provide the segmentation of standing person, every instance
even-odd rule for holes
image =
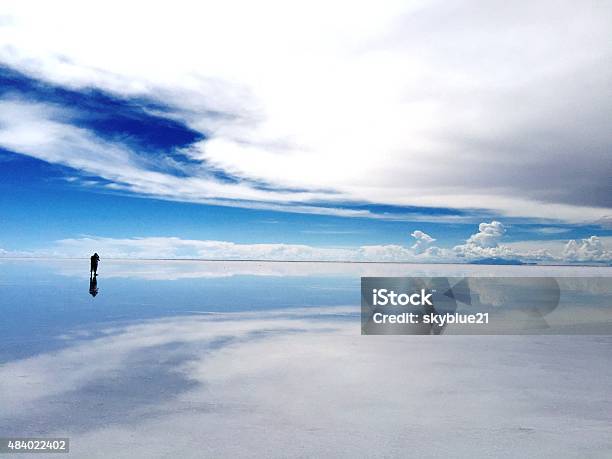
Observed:
[[[97,276],[97,271],[98,263],[100,259],[99,254],[95,253],[90,257],[91,262],[90,267],[90,278],[93,273],[93,276]]]

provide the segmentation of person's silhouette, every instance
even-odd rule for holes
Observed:
[[[97,279],[96,275],[90,277],[89,286],[89,293],[94,297],[98,294]]]
[[[98,275],[97,274],[98,263],[100,259],[99,255],[95,252],[90,258],[91,261],[90,266],[90,278],[92,274],[94,277]]]

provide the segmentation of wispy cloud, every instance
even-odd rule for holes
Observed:
[[[539,227],[541,228],[536,228],[530,231],[540,234],[545,235],[553,235],[566,233],[571,231],[571,228],[563,227]]]
[[[153,164],[144,145],[117,138],[100,138],[100,132],[47,107],[4,101],[2,111],[10,110],[10,122],[3,118],[2,147],[104,177],[112,188],[166,199],[341,215],[372,216],[372,212],[353,210],[336,204],[349,202],[463,209],[484,209],[495,215],[580,222],[599,220],[610,215],[609,165],[611,98],[607,97],[612,68],[612,47],[607,40],[612,9],[599,3],[580,5],[544,1],[534,5],[490,3],[483,7],[426,2],[404,3],[308,3],[296,8],[272,2],[254,6],[248,2],[207,3],[182,1],[169,20],[166,8],[151,5],[143,22],[140,7],[111,2],[97,9],[96,18],[72,3],[58,1],[48,6],[22,1],[8,3],[0,37],[0,62],[47,82],[85,93],[93,87],[115,97],[141,101],[148,112],[177,121],[200,136],[179,151],[168,151]],[[192,162],[179,176],[167,172],[176,153]],[[136,18],[139,25],[136,40],[133,27]],[[74,104],[72,110],[88,109]]]
[[[429,215],[416,211],[400,213],[378,213],[359,207],[341,206],[350,197],[334,191],[313,191],[276,189],[245,180],[224,180],[202,165],[198,167],[191,165],[188,170],[191,174],[177,174],[163,166],[177,150],[167,150],[165,158],[160,159],[150,155],[151,151],[136,150],[128,143],[101,138],[93,131],[69,122],[75,116],[71,108],[36,102],[29,102],[20,98],[11,97],[0,100],[0,146],[11,151],[33,157],[47,162],[66,166],[89,177],[93,176],[103,179],[99,181],[72,175],[67,176],[65,180],[85,186],[94,186],[116,191],[122,191],[169,200],[310,214],[383,219],[387,220],[438,221],[465,221],[474,217],[459,215]],[[172,161],[173,168],[180,167],[180,163]]]

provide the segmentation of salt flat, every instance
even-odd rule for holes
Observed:
[[[221,456],[432,457],[609,457],[612,451],[611,336],[361,336],[359,321],[359,276],[368,275],[610,276],[610,268],[501,266],[206,262],[108,262],[101,265],[97,297],[88,294],[87,264],[81,261],[1,261],[0,266],[0,305],[4,319],[0,344],[0,423],[2,436],[70,436],[73,457],[217,457]]]

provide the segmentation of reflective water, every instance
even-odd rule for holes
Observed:
[[[359,318],[360,276],[442,275],[563,276],[611,276],[610,269],[518,266],[387,265],[365,264],[204,262],[101,262],[93,297],[86,261],[4,261],[0,262],[0,436],[70,436],[73,457],[250,457],[325,456],[514,457],[543,455],[547,457],[609,457],[612,450],[612,400],[612,338],[608,336],[361,336]]]

